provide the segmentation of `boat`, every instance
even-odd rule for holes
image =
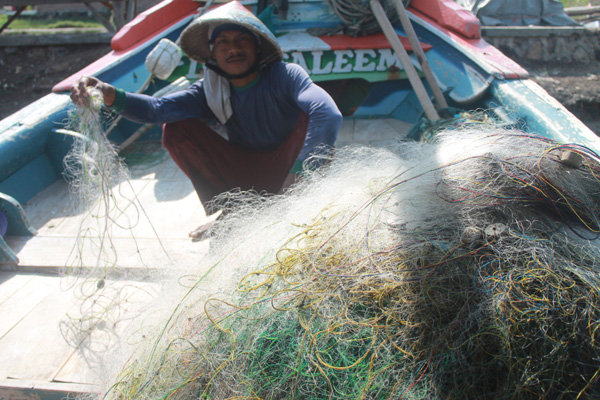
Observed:
[[[61,398],[70,394],[94,393],[103,381],[89,372],[94,366],[81,350],[91,339],[65,333],[60,323],[69,309],[71,319],[77,303],[70,289],[57,295],[61,285],[59,273],[64,268],[97,261],[101,257],[92,250],[88,260],[76,239],[90,229],[89,215],[68,206],[69,189],[64,177],[64,161],[77,137],[65,125],[73,110],[68,88],[82,75],[92,75],[125,90],[156,95],[184,87],[202,76],[202,65],[183,56],[169,76],[159,80],[147,65],[147,57],[165,38],[176,44],[183,29],[200,14],[220,5],[220,1],[165,0],[134,18],[112,37],[111,52],[55,86],[52,92],[0,122],[0,242],[0,309],[4,310],[0,336],[0,395],[9,398]],[[306,69],[314,80],[331,94],[345,117],[336,146],[355,144],[384,147],[394,142],[409,140],[427,140],[439,125],[461,118],[461,113],[485,110],[485,115],[499,125],[532,133],[563,143],[578,143],[600,152],[600,142],[596,135],[530,78],[527,71],[483,40],[478,19],[451,0],[411,0],[405,9],[412,28],[391,18],[372,22],[379,27],[387,21],[395,32],[391,37],[378,29],[364,36],[343,29],[344,21],[330,3],[319,0],[292,0],[266,4],[261,0],[243,0],[240,4],[257,14],[275,35],[284,53],[284,61],[294,62]],[[186,236],[205,216],[190,184],[163,152],[145,145],[156,143],[162,130],[109,116],[106,122],[110,141],[124,150],[136,147],[145,157],[143,162],[130,161],[131,177],[126,187],[140,203],[121,213],[120,217],[135,208],[135,215],[153,222],[125,226],[111,238],[111,249],[120,254],[119,266],[128,270],[131,281],[148,269],[157,268],[154,262],[167,252],[174,261],[208,252],[208,246],[192,243]],[[400,46],[407,51],[409,63],[402,62]],[[410,78],[414,67],[418,83]],[[150,289],[135,294],[142,298]],[[435,79],[427,80],[428,69]],[[99,288],[104,280],[95,280]],[[419,48],[426,59],[419,58]]]

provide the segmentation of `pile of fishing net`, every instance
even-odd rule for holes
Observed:
[[[544,138],[518,132],[509,132],[483,126],[439,134],[432,143],[405,143],[393,149],[340,148],[332,161],[284,196],[259,197],[246,194],[228,195],[233,208],[215,229],[210,253],[197,268],[167,288],[139,330],[144,338],[114,380],[103,391],[104,398],[235,399],[480,399],[599,398],[600,360],[600,286],[598,242],[600,203],[600,159],[594,152],[581,146],[560,144]]]

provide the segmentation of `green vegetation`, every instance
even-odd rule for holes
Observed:
[[[104,26],[92,17],[82,16],[56,17],[49,17],[29,16],[20,16],[10,23],[9,29],[19,30],[30,29],[45,29],[68,28],[101,28]],[[6,14],[0,14],[0,26],[3,26],[7,21],[10,16]]]
[[[565,8],[570,7],[575,7],[586,6],[590,3],[593,5],[600,5],[600,0],[561,0],[561,2]]]
[[[54,16],[21,15],[10,24],[9,29],[17,30],[32,29],[44,29],[67,28],[101,28],[104,26],[92,17],[84,15]],[[586,6],[590,3],[593,5],[600,5],[600,0],[560,0],[565,8],[570,7]],[[0,15],[0,27],[5,24],[10,16],[4,13]]]

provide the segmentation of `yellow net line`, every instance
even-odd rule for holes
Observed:
[[[267,199],[239,193],[235,207],[217,227],[209,256],[200,262],[196,276],[187,276],[173,299],[144,330],[145,338],[101,396],[112,399],[359,399],[597,398],[598,394],[599,281],[597,236],[600,206],[599,157],[594,151],[579,145],[557,143],[539,136],[485,126],[439,134],[431,144],[403,144],[392,151],[360,148],[340,149],[331,163],[285,196]]]

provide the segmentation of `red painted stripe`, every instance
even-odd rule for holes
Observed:
[[[486,62],[489,66],[497,70],[505,79],[519,79],[529,77],[529,73],[518,64],[481,38],[471,39],[457,33],[453,30],[442,26],[429,16],[415,9],[408,9],[416,16],[422,19],[439,30],[454,42],[456,43],[457,48],[460,47],[466,48],[475,55]],[[412,0],[411,7],[416,3],[422,0]]]
[[[440,25],[450,29],[468,38],[477,39],[481,37],[480,24],[479,19],[469,11],[453,1],[449,0],[416,0],[410,2],[410,7],[418,10],[434,19]]]
[[[383,33],[379,33],[377,34],[355,37],[344,35],[321,36],[319,38],[329,45],[332,50],[367,49],[376,49],[389,48],[391,47],[389,42]],[[412,50],[412,47],[409,42],[408,38],[399,35],[400,40],[407,51]],[[422,48],[426,51],[432,48],[432,45],[421,43]]]
[[[82,76],[92,76],[105,67],[113,63],[123,56],[123,52],[117,53],[113,51],[90,64],[81,70],[60,82],[55,85],[52,89],[53,92],[59,92],[68,91],[73,84]]]
[[[129,23],[122,28],[112,39],[111,43],[112,47],[115,51],[125,51],[129,50],[163,30],[171,26],[192,14],[199,8],[199,3],[192,0],[166,0],[140,14]]]

